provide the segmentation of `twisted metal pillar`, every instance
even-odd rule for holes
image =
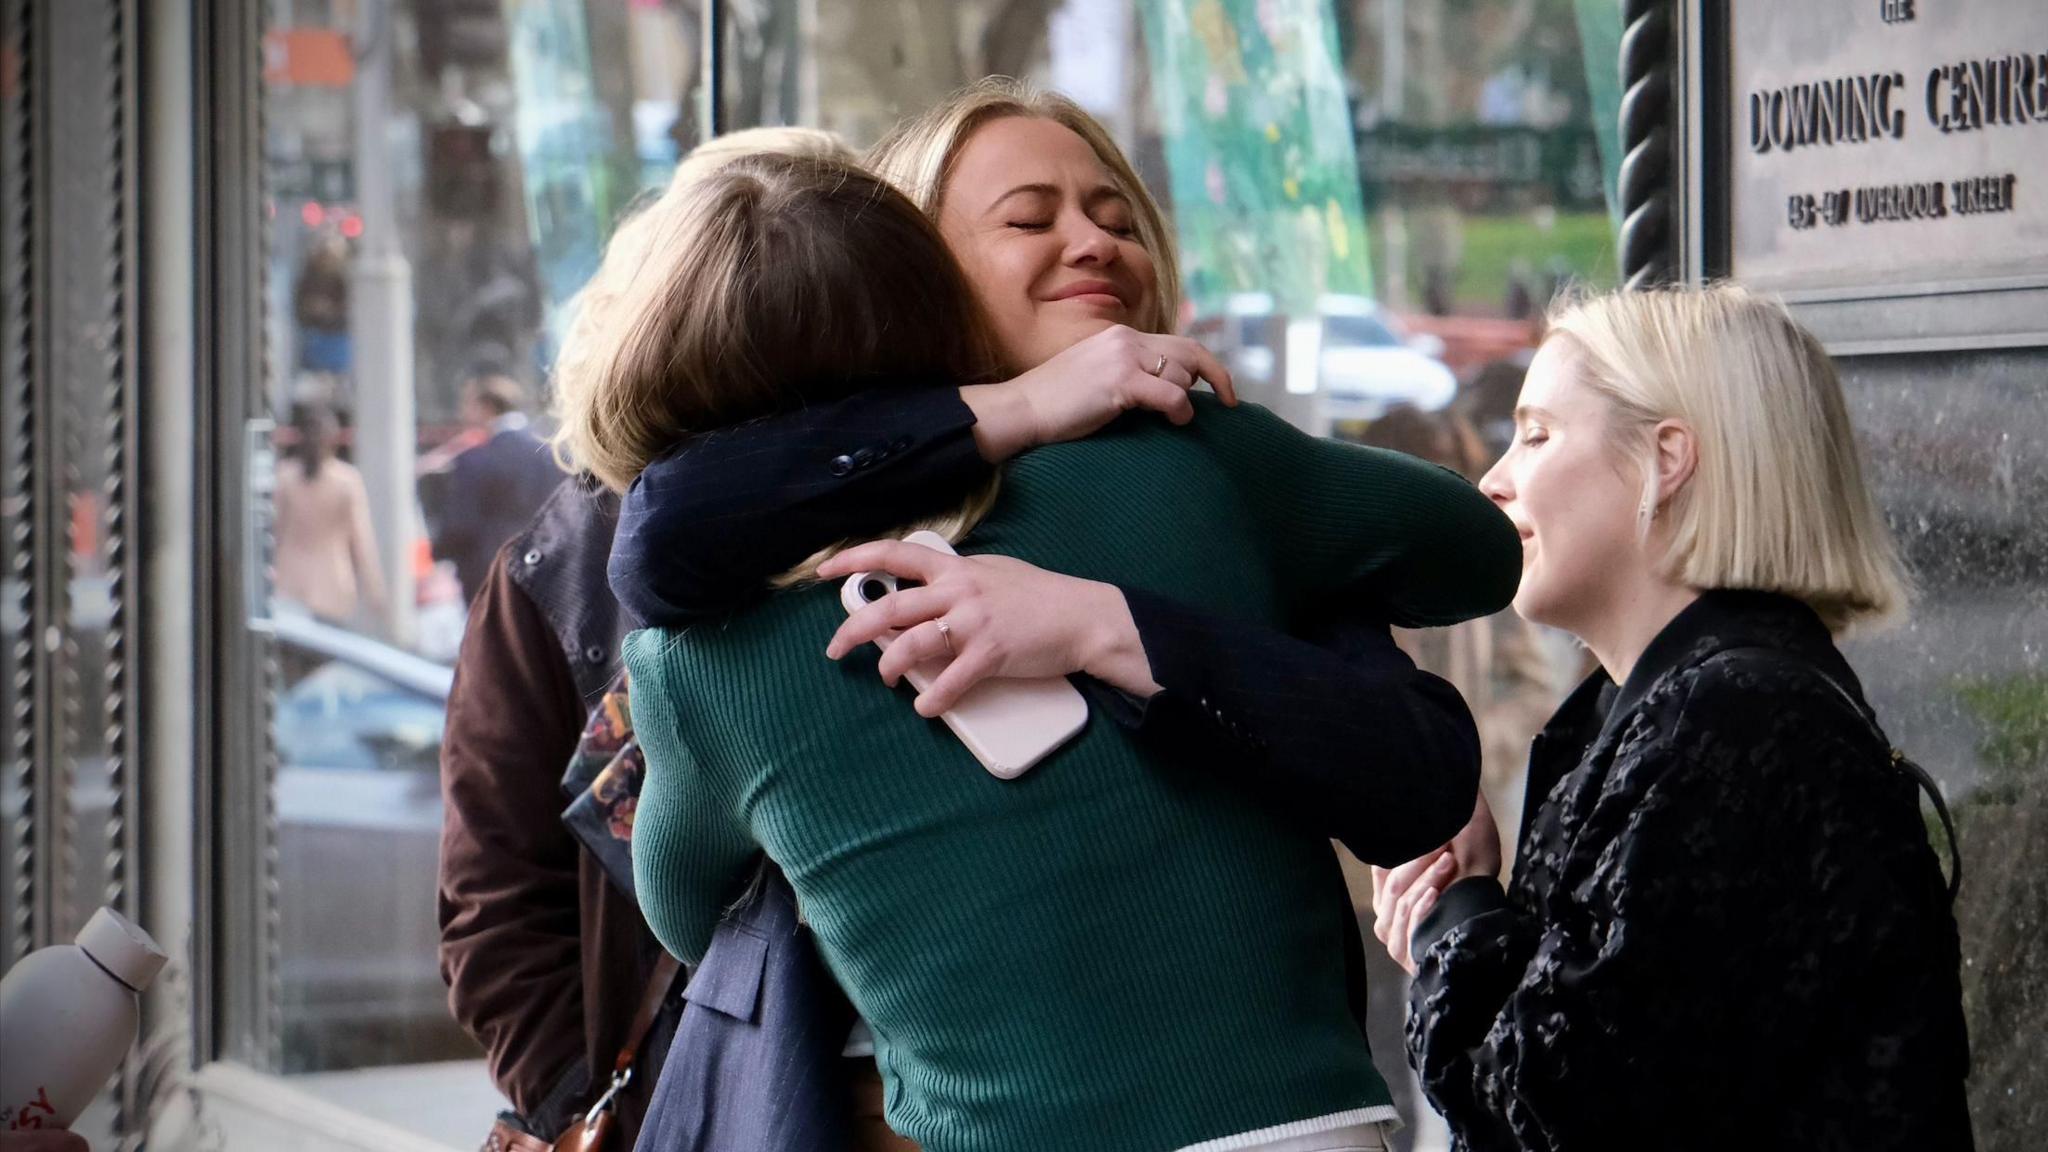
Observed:
[[[46,152],[38,126],[49,60],[39,49],[45,16],[31,0],[0,0],[0,52],[16,71],[12,83],[0,83],[0,423],[0,599],[0,699],[0,794],[20,798],[11,810],[0,809],[0,967],[10,966],[48,934],[43,861],[45,788],[39,787],[42,710],[39,706],[41,625],[38,611],[39,565],[48,551],[37,510],[44,472],[36,453],[44,438],[37,429],[45,408],[40,349],[41,324],[35,308],[42,234],[36,163]]]
[[[10,810],[0,813],[0,967],[34,947],[68,940],[102,904],[140,920],[138,724],[139,565],[138,512],[139,183],[137,55],[141,0],[5,0],[0,3],[0,50],[9,74],[0,81],[0,363],[0,635],[0,773]],[[133,1098],[125,1075],[114,1085],[125,1125]]]
[[[1673,0],[1624,0],[1620,68],[1624,94],[1620,108],[1620,132],[1624,156],[1619,171],[1619,192],[1623,217],[1619,246],[1621,274],[1627,287],[1634,289],[1671,281],[1676,275],[1674,122],[1675,62]]]

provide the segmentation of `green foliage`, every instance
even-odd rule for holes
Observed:
[[[1615,237],[1611,221],[1601,212],[1558,214],[1549,228],[1541,227],[1530,214],[1465,217],[1462,222],[1462,257],[1457,268],[1454,294],[1459,303],[1481,310],[1498,310],[1506,295],[1510,278],[1519,264],[1539,280],[1554,263],[1568,269],[1576,280],[1596,288],[1610,287],[1617,283]],[[1410,299],[1422,298],[1424,269],[1420,261],[1411,262]]]
[[[1284,313],[1311,314],[1321,293],[1372,294],[1372,281],[1351,116],[1342,84],[1329,0],[1275,0],[1257,5],[1153,0],[1142,6],[1153,96],[1160,118],[1187,294],[1203,312],[1218,312],[1227,293],[1270,291]]]
[[[1957,700],[1981,725],[1976,748],[1984,768],[1983,784],[1956,806],[1957,835],[1965,857],[1965,879],[1956,909],[1963,954],[1962,982],[1972,1053],[1969,1098],[1979,1148],[2048,1148],[2048,1097],[2040,1092],[2039,1038],[2048,1032],[2048,674],[2024,673],[2012,676],[1966,679],[1956,685]]]
[[[1976,678],[1963,681],[1955,690],[1961,703],[1982,725],[1976,749],[1986,769],[1987,786],[2005,791],[2016,787],[2026,773],[2048,770],[2048,674],[2024,673],[2002,678]]]

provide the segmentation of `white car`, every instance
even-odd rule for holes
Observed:
[[[1456,376],[1440,360],[1442,340],[1427,334],[1405,339],[1397,332],[1392,317],[1367,297],[1331,295],[1320,298],[1314,322],[1291,321],[1281,327],[1290,350],[1307,344],[1318,349],[1313,388],[1321,415],[1328,420],[1371,420],[1401,403],[1432,412],[1447,405],[1457,392]],[[1232,371],[1252,383],[1273,383],[1276,365],[1274,299],[1267,293],[1233,295],[1227,302],[1226,342],[1234,342],[1228,354]],[[1285,384],[1289,391],[1308,392],[1312,383],[1290,370]]]
[[[1438,410],[1450,403],[1458,388],[1453,372],[1430,352],[1441,352],[1441,341],[1428,335],[1405,340],[1395,332],[1390,316],[1367,300],[1353,306],[1326,298],[1323,305],[1318,402],[1325,415],[1334,420],[1375,419],[1391,407],[1404,404],[1426,411]]]
[[[453,669],[374,640],[287,611],[271,621],[288,684],[276,704],[276,873],[279,913],[278,958],[286,1072],[297,1073],[475,1057],[478,1049],[452,1019],[438,965],[437,885],[442,803],[438,762]]]

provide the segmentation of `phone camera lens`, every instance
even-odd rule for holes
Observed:
[[[870,577],[862,582],[860,586],[860,593],[863,600],[872,603],[886,597],[892,590],[887,583],[878,578]]]

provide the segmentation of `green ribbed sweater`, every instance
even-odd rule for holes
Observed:
[[[1070,744],[1015,782],[990,777],[943,724],[916,716],[907,693],[879,683],[872,648],[834,664],[822,650],[844,615],[834,584],[784,592],[741,614],[682,630],[640,630],[626,642],[636,728],[649,765],[632,843],[640,903],[661,941],[695,962],[762,849],[788,874],[829,966],[874,1031],[890,1126],[932,1152],[1157,1150],[1389,1102],[1346,998],[1343,932],[1355,931],[1333,850],[1200,773],[1174,770],[1100,715]],[[1330,596],[1377,597],[1399,621],[1439,624],[1498,609],[1504,595],[1500,563],[1516,551],[1509,523],[1461,477],[1404,456],[1311,439],[1256,407],[1231,411],[1206,402],[1190,428],[1173,430],[1155,417],[1127,418],[1087,441],[1037,449],[1010,463],[998,505],[960,551],[1002,553],[1068,574],[1156,591],[1199,607],[1285,626],[1295,610]]]

